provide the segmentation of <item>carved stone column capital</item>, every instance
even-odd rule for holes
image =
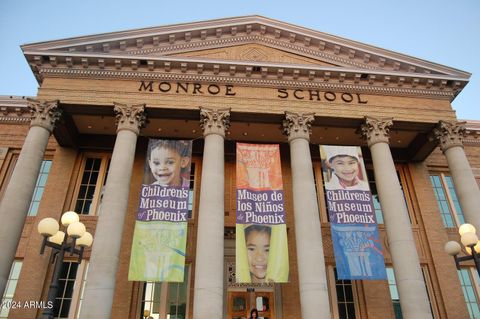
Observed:
[[[141,128],[145,127],[146,121],[145,104],[131,105],[114,102],[114,110],[116,118],[117,132],[121,130],[129,130],[133,132],[138,135]]]
[[[222,109],[213,109],[201,107],[200,110],[200,125],[203,131],[204,136],[211,134],[218,134],[225,138],[225,132],[229,129],[230,125],[230,108]]]
[[[440,147],[443,152],[450,148],[455,146],[459,146],[463,148],[463,140],[466,135],[466,128],[465,126],[466,122],[449,122],[441,120],[437,125],[437,126],[433,131],[434,135],[440,142]]]
[[[55,125],[60,118],[62,114],[62,110],[58,106],[58,100],[50,101],[43,101],[32,99],[28,99],[28,107],[31,112],[31,122],[30,126],[39,126],[44,128],[51,133],[54,129]]]
[[[393,118],[377,118],[365,116],[365,122],[361,125],[360,130],[361,137],[367,141],[368,148],[375,144],[380,142],[388,144],[390,135],[389,132],[390,129],[393,124]]]
[[[283,133],[288,136],[288,140],[289,142],[295,139],[300,138],[307,139],[305,140],[309,141],[311,132],[311,125],[314,120],[314,113],[300,114],[295,113],[287,111],[285,113],[285,118],[283,121]]]

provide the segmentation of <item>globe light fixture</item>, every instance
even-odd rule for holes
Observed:
[[[67,211],[62,215],[61,220],[62,225],[66,226],[66,227],[72,223],[77,222],[79,221],[79,217],[77,213],[73,211]]]
[[[40,221],[37,228],[39,234],[43,236],[43,240],[40,252],[40,255],[44,253],[46,247],[52,248],[53,254],[54,271],[48,293],[48,300],[49,304],[54,304],[57,294],[59,286],[59,279],[65,254],[68,250],[71,256],[75,255],[78,256],[77,262],[80,263],[82,261],[84,250],[92,245],[93,241],[93,236],[87,232],[84,224],[80,222],[78,214],[72,211],[68,211],[61,216],[61,223],[65,228],[66,232],[60,229],[58,221],[53,218],[45,218]],[[54,319],[54,307],[46,307],[41,318],[46,319]]]
[[[59,226],[58,221],[53,218],[43,218],[38,225],[37,229],[39,233],[43,236],[51,236],[55,235],[58,231],[59,230]]]
[[[461,236],[465,233],[469,233],[468,232],[476,234],[476,230],[474,226],[470,224],[466,223],[464,224],[462,224],[459,228],[459,233]]]
[[[460,269],[460,264],[461,262],[473,260],[475,264],[477,271],[480,276],[480,242],[478,237],[476,234],[476,230],[474,226],[469,224],[464,224],[459,227],[459,233],[461,237],[461,241],[462,245],[455,241],[450,241],[446,243],[444,249],[446,253],[454,257],[455,262],[457,269]],[[459,256],[463,249],[465,256]]]
[[[147,309],[143,311],[143,315],[144,319],[153,319],[152,315],[151,317],[150,314],[150,310],[147,310]]]

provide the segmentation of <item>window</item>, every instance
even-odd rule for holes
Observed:
[[[331,304],[333,308],[333,318],[338,319],[354,319],[359,317],[358,307],[356,303],[356,293],[353,281],[349,280],[341,280],[337,279],[337,273],[336,269],[332,266],[328,266],[329,281],[330,289]]]
[[[390,292],[390,295],[395,316],[396,319],[402,319],[403,317],[401,308],[400,303],[399,295],[397,287],[393,267],[386,267],[387,278]],[[430,308],[433,318],[437,318],[439,317],[437,309],[434,298],[432,300],[430,291],[432,291],[431,281],[427,267],[422,267],[422,273],[429,302]]]
[[[86,155],[82,162],[82,168],[76,190],[76,199],[74,205],[74,210],[79,214],[84,214],[93,215],[98,214],[97,212],[103,195],[103,191],[107,176],[110,161],[107,154],[97,154],[93,155]]]
[[[157,282],[145,282],[142,299],[141,315],[143,315],[145,309],[146,310],[150,311],[150,315],[155,319],[165,318],[172,319],[185,319],[187,315],[188,298],[189,286],[188,288],[189,278],[189,266],[185,265],[185,274],[184,281],[179,283]]]
[[[480,318],[479,298],[478,291],[475,287],[479,288],[478,287],[478,283],[479,279],[478,274],[474,269],[468,268],[463,268],[458,270],[458,274],[467,307],[471,319]]]
[[[50,170],[52,164],[52,160],[44,160],[41,165],[39,176],[38,176],[33,195],[28,212],[28,216],[37,216],[39,206],[44,190]]]
[[[371,168],[366,168],[367,176],[372,196],[377,222],[377,224],[384,224],[384,219],[382,210],[375,181],[374,174],[374,170]],[[409,205],[409,201],[407,200],[408,196],[408,189],[406,179],[406,172],[402,167],[398,166],[396,171],[398,179],[408,213],[409,219],[411,224],[413,217],[411,214],[412,209]]]
[[[451,176],[446,175],[442,173],[430,175],[430,178],[439,207],[441,216],[445,227],[450,228],[454,228],[461,224],[466,223],[456,195]]]
[[[63,262],[63,263],[59,279],[59,285],[57,294],[54,305],[54,312],[55,318],[68,318],[71,302],[72,304],[72,299],[77,270],[79,264],[75,262]]]
[[[335,269],[336,290],[337,300],[337,305],[340,318],[351,319],[355,319],[355,306],[353,296],[353,289],[351,280],[341,280],[337,279],[337,274]]]
[[[403,318],[401,309],[400,304],[399,296],[394,274],[394,271],[392,267],[386,267],[387,278],[390,292],[390,296],[392,301],[393,308],[395,316],[396,319],[401,319]]]
[[[373,169],[367,169],[367,176],[370,189],[372,196],[377,223],[378,224],[384,224],[383,214],[382,211],[378,195],[378,193],[374,177],[374,173]]]
[[[0,165],[1,163],[0,170],[0,200],[1,200],[3,196],[12,175],[16,164],[18,159],[18,153],[8,152],[4,159],[0,160]]]
[[[73,292],[72,298],[72,302],[70,308],[69,314],[69,318],[80,318],[80,312],[82,304],[84,297],[84,291],[87,279],[89,264],[88,260],[82,260],[81,264],[78,266],[76,279]]]
[[[189,187],[190,187],[189,191],[188,206],[188,217],[189,219],[192,218],[193,214],[193,206],[195,199],[195,163],[192,162],[191,165],[190,178],[190,182]]]
[[[462,210],[461,209],[460,204],[455,191],[452,177],[447,175],[443,177],[445,177],[446,185],[447,183],[448,192],[450,196],[451,200],[452,203],[456,213],[456,217],[458,218],[459,224],[460,225],[464,224],[466,222],[465,221]]]
[[[0,308],[0,318],[7,318],[9,313],[10,308],[3,306],[9,302],[13,301],[14,294],[16,289],[16,287],[22,266],[22,261],[14,261],[12,265],[8,279],[6,285],[2,301],[2,308]]]

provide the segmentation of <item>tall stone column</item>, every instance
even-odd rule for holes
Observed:
[[[224,256],[224,145],[225,131],[230,127],[230,109],[213,110],[215,109],[200,108],[200,124],[204,133],[204,147],[198,220],[197,242],[195,268],[194,308],[193,313],[194,319],[221,319],[223,315],[223,306],[224,298],[223,294]]]
[[[327,278],[325,265],[318,205],[309,144],[309,138],[311,131],[311,124],[315,118],[313,113],[301,115],[285,111],[285,119],[283,123],[284,132],[288,137],[290,148],[291,166],[293,190],[294,217],[298,267],[301,313],[301,317],[305,319],[326,318],[331,318],[327,284]]]
[[[456,194],[466,221],[476,227],[478,233],[480,230],[480,191],[464,151],[463,144],[463,139],[466,133],[465,122],[452,122],[440,121],[436,129],[434,129],[434,133],[440,142],[440,147],[446,157],[449,168],[453,181]]]
[[[407,208],[400,185],[389,145],[389,129],[393,124],[392,119],[379,119],[367,117],[361,127],[362,135],[366,140],[371,152],[375,174],[375,178],[386,229],[400,301],[403,318],[408,319],[423,319],[432,318],[432,315],[427,292],[414,240]]]
[[[31,122],[30,127],[14,170],[0,204],[0,239],[0,250],[1,254],[0,263],[0,296],[2,296],[8,279],[9,274],[21,236],[25,221],[33,194],[38,176],[47,146],[49,137],[61,115],[61,111],[58,107],[58,101],[40,101],[29,99],[28,106],[31,111]]]
[[[116,114],[117,126],[117,135],[112,156],[101,209],[96,228],[89,267],[89,273],[84,294],[84,299],[81,309],[80,318],[87,319],[110,318],[111,314],[123,231],[124,222],[127,209],[132,169],[135,155],[136,143],[140,128],[144,126],[146,118],[145,113],[145,104],[133,105],[115,104],[114,110]]]

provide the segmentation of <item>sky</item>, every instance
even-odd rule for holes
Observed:
[[[459,119],[480,120],[480,0],[402,0],[398,1],[380,0],[239,0],[235,1],[221,0],[134,0],[80,0],[0,0],[0,95],[36,96],[38,85],[20,49],[19,45],[80,36],[181,23],[247,15],[259,15],[412,56],[472,73],[470,82],[452,103]]]

